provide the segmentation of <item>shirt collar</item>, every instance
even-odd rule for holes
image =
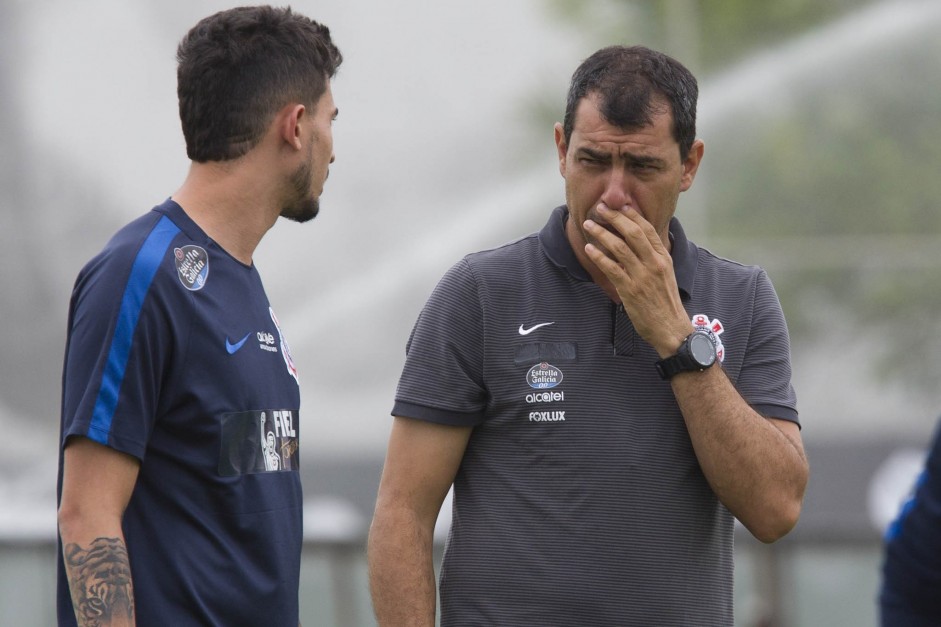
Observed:
[[[567,238],[565,231],[565,224],[568,217],[568,208],[563,205],[554,209],[538,237],[543,251],[552,263],[578,281],[592,281],[590,274],[579,262]],[[670,221],[669,232],[672,244],[671,252],[676,280],[682,297],[686,299],[690,297],[695,278],[698,257],[696,244],[688,240],[678,219],[674,217]]]
[[[171,198],[167,198],[161,205],[154,207],[155,211],[162,213],[168,217],[188,238],[196,242],[204,242],[208,243],[210,239],[206,233],[196,224],[179,204]]]

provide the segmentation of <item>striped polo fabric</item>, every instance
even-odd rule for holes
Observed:
[[[437,285],[413,328],[392,414],[474,428],[454,484],[453,519],[440,576],[441,625],[732,625],[733,517],[718,500],[703,476],[670,386],[656,372],[657,353],[635,331],[621,305],[611,301],[578,262],[563,231],[568,210],[557,207],[542,231],[495,249],[470,254],[453,266]],[[727,374],[748,403],[764,416],[799,421],[791,378],[788,334],[778,299],[764,270],[717,257],[688,240],[676,218],[670,225],[673,261],[681,296],[692,323],[710,331]]]

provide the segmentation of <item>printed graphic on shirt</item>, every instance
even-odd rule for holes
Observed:
[[[174,249],[174,258],[179,278],[184,287],[192,292],[202,289],[206,283],[209,271],[209,261],[207,252],[201,247],[193,245],[189,245]]]
[[[297,383],[297,370],[292,357],[287,341],[276,316],[272,308],[270,306],[269,309],[270,315],[277,329],[280,341],[281,352],[285,362],[288,372],[295,380]]]
[[[702,314],[695,314],[691,320],[692,324],[699,329],[706,331],[712,340],[716,348],[717,357],[720,362],[724,361],[724,346],[719,336],[724,330],[722,323],[717,319],[711,320],[709,316]]]
[[[526,378],[528,384],[531,388],[540,389],[554,388],[562,382],[563,374],[561,370],[554,366],[546,362],[542,362],[531,367],[527,373]]]
[[[229,413],[223,416],[221,428],[222,432],[220,457],[218,467],[219,474],[223,476],[233,476],[266,472],[297,471],[299,466],[298,441],[297,429],[298,425],[298,412],[290,410],[262,410]]]

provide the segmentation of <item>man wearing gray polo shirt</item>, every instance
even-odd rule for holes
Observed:
[[[797,522],[808,475],[791,378],[788,334],[775,291],[763,270],[722,259],[690,242],[674,216],[678,195],[691,187],[705,148],[695,137],[696,79],[677,61],[643,47],[614,47],[599,50],[573,74],[563,123],[554,126],[560,171],[565,181],[566,204],[554,210],[542,231],[495,249],[468,255],[451,268],[434,290],[413,330],[393,409],[394,422],[369,539],[370,586],[379,625],[434,625],[436,597],[432,552],[433,529],[442,502],[453,483],[453,520],[440,575],[441,625],[732,625],[732,542],[735,517],[760,541],[773,542],[790,531]]]

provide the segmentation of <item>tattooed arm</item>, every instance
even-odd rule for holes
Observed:
[[[122,627],[135,625],[133,583],[121,523],[138,475],[139,461],[135,458],[82,437],[75,437],[67,443],[64,453],[62,493],[58,515],[58,523],[74,609],[79,627]]]

